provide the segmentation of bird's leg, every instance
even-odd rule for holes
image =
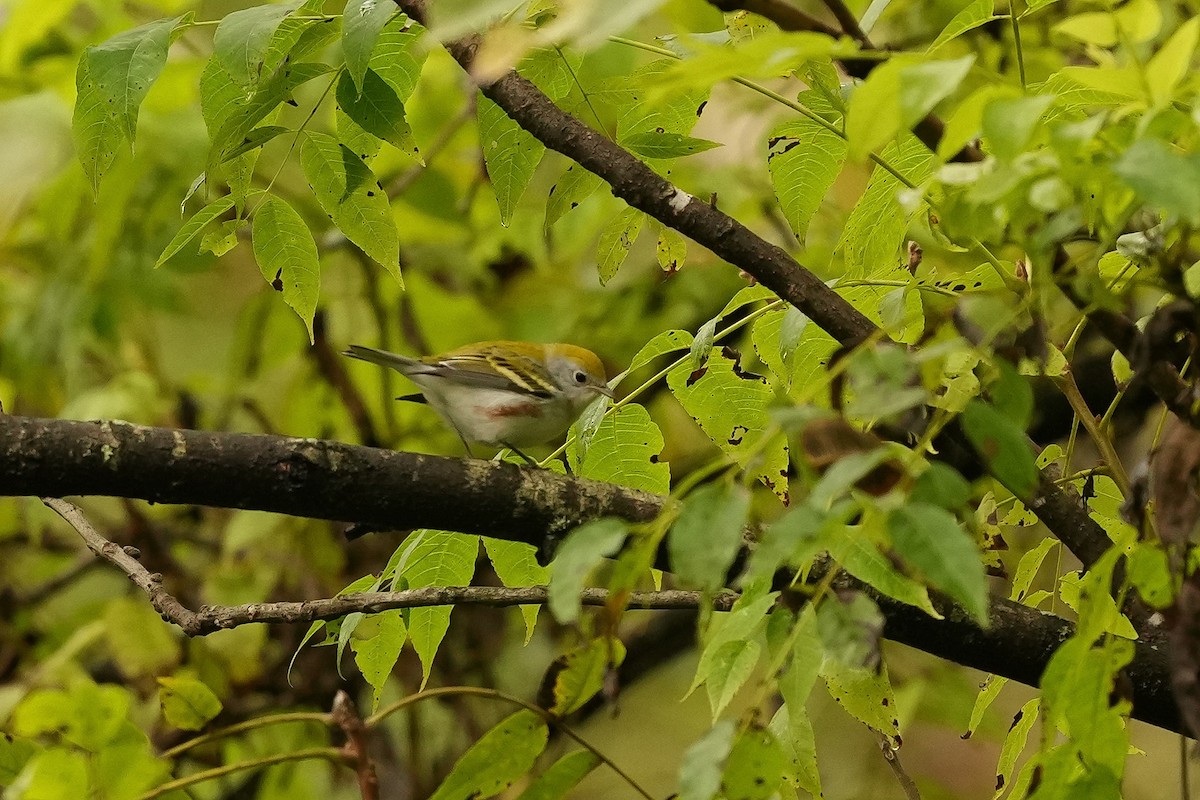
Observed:
[[[529,465],[540,468],[541,465],[536,461],[511,444],[506,442],[500,442],[506,447],[525,461]]]
[[[466,438],[462,433],[462,432],[455,428],[456,433],[459,437],[465,448],[468,457],[474,459],[475,457],[469,443]]]

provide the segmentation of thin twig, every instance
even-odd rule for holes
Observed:
[[[198,615],[187,608],[163,587],[161,574],[151,573],[132,555],[123,548],[103,537],[89,522],[78,507],[65,500],[46,497],[41,501],[57,513],[73,527],[93,553],[120,569],[137,586],[147,595],[153,607],[166,619],[170,619],[186,631],[197,624]]]
[[[850,36],[863,48],[869,50],[877,49],[863,30],[853,12],[840,0],[823,0],[824,4],[834,16],[845,33]]]
[[[44,498],[43,502],[72,525],[92,551],[118,568],[146,593],[155,609],[167,620],[179,626],[190,637],[252,623],[296,623],[339,618],[350,613],[376,613],[390,609],[453,605],[482,605],[496,607],[523,605],[546,605],[550,591],[544,586],[510,588],[482,586],[428,587],[392,592],[369,592],[308,601],[259,603],[236,606],[203,606],[199,612],[188,609],[162,586],[160,575],[152,574],[123,548],[100,535],[76,506],[62,499]],[[625,605],[632,609],[696,609],[706,602],[704,593],[682,590],[632,592]],[[609,604],[610,594],[606,589],[588,588],[581,592],[580,602],[585,605],[602,606]],[[738,595],[733,592],[723,592],[709,599],[713,609],[729,611]]]

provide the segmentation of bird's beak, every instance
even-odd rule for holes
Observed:
[[[614,399],[615,395],[613,390],[606,385],[601,384],[601,385],[596,386],[596,391],[600,394],[610,399]]]

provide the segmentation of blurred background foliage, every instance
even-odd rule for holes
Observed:
[[[393,402],[404,380],[336,356],[351,341],[420,354],[492,338],[573,342],[598,351],[614,374],[653,336],[672,327],[696,332],[747,280],[706,250],[688,243],[683,268],[666,272],[656,263],[655,236],[644,232],[617,275],[601,285],[596,242],[624,204],[599,190],[548,227],[547,199],[571,164],[550,152],[505,226],[485,172],[471,79],[433,42],[406,115],[425,162],[385,147],[371,164],[392,198],[406,289],[342,239],[310,195],[288,135],[265,145],[255,174],[300,211],[320,245],[321,287],[313,345],[302,322],[261,277],[245,235],[208,242],[221,256],[188,248],[157,270],[153,264],[198,203],[180,204],[206,165],[208,143],[197,86],[211,47],[211,28],[193,27],[171,48],[168,65],[142,106],[135,152],[120,154],[96,196],[72,153],[71,120],[77,62],[84,47],[153,19],[194,11],[199,20],[217,20],[246,3],[89,0],[10,0],[0,11],[0,398],[7,413],[330,438],[416,451],[459,454],[460,443],[423,407]],[[302,629],[254,625],[188,640],[161,621],[121,576],[93,563],[64,525],[36,501],[0,499],[0,720],[26,734],[44,732],[17,710],[35,696],[45,719],[59,719],[76,749],[44,770],[121,770],[120,766],[69,754],[125,751],[132,789],[105,796],[132,797],[166,773],[145,747],[168,748],[187,736],[161,715],[159,677],[198,678],[223,702],[222,724],[271,710],[327,709],[336,688],[347,686],[369,707],[370,692],[352,667],[339,676],[330,648],[300,648]],[[347,547],[337,525],[250,512],[158,507],[118,499],[87,502],[92,519],[163,572],[168,587],[191,605],[325,597],[384,565],[396,540],[372,536]],[[891,644],[887,658],[906,735],[905,763],[928,797],[987,797],[995,787],[995,763],[1012,714],[1032,693],[1011,687],[970,740],[960,742],[981,676]],[[617,719],[589,718],[580,730],[661,796],[673,790],[681,751],[709,726],[708,709],[698,694],[678,703],[694,673],[690,619],[664,626],[669,613],[629,615],[625,638],[673,647],[679,657],[627,689]],[[669,178],[786,248],[796,243],[774,194],[766,159],[768,134],[792,116],[785,106],[726,81],[715,85],[692,134],[723,146],[669,164]],[[530,643],[517,610],[459,608],[430,683],[487,685],[531,697],[547,665],[576,635],[544,616]],[[426,797],[462,750],[502,715],[495,707],[459,698],[391,718],[383,742],[384,779],[404,797]],[[872,737],[824,699],[812,712],[828,797],[880,796],[897,791]],[[581,39],[589,21],[614,16],[596,29],[653,44],[657,37],[725,29],[730,18],[700,0],[634,5],[627,25],[603,2],[579,2],[574,34]],[[195,797],[324,798],[357,796],[348,777],[315,760],[195,788]],[[807,231],[802,261],[828,279],[848,270],[839,239],[871,173],[864,165],[842,169]],[[645,401],[666,442],[662,456],[676,482],[717,451],[671,394],[659,387]],[[958,1],[894,0],[875,24],[873,38],[922,50],[963,7]],[[1024,65],[1030,82],[1045,80],[1081,56],[1051,29],[1084,3],[1063,3],[1027,23]],[[1135,742],[1153,755],[1130,762],[1127,797],[1164,797],[1176,757],[1166,734],[1134,724]],[[579,51],[578,84],[597,88],[654,60],[628,44],[595,40]],[[211,762],[327,744],[324,728],[296,723],[229,740]],[[938,52],[945,60],[973,52],[982,73],[1013,71],[1006,29],[994,23]],[[959,277],[978,265],[918,221],[907,234],[927,248],[927,269]],[[624,108],[581,96],[576,85],[560,105],[612,132]],[[383,694],[385,702],[417,690],[422,669],[409,651]],[[300,89],[278,124],[297,126],[321,96],[319,81]],[[1020,534],[1030,521],[1011,515],[1000,523],[1015,549],[1000,558],[1014,565],[1034,537]],[[601,769],[574,796],[600,797],[623,791]],[[470,24],[472,4],[435,3],[445,25]],[[1188,4],[1162,4],[1159,24],[1146,41],[1175,26]],[[309,125],[334,130],[333,106],[325,102]],[[973,199],[952,220],[964,225],[991,198]],[[1051,318],[1051,340],[1062,341],[1074,320]],[[802,88],[795,79],[765,81],[790,97]],[[777,506],[762,490],[754,502],[769,517]],[[985,82],[975,74],[960,89],[965,94]],[[489,40],[501,63],[506,39]],[[738,346],[749,355],[754,344],[746,331]]]

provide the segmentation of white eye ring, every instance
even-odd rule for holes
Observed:
[[[576,371],[574,374],[574,379],[577,383],[581,384],[585,384],[589,378],[586,373],[582,371]]]

